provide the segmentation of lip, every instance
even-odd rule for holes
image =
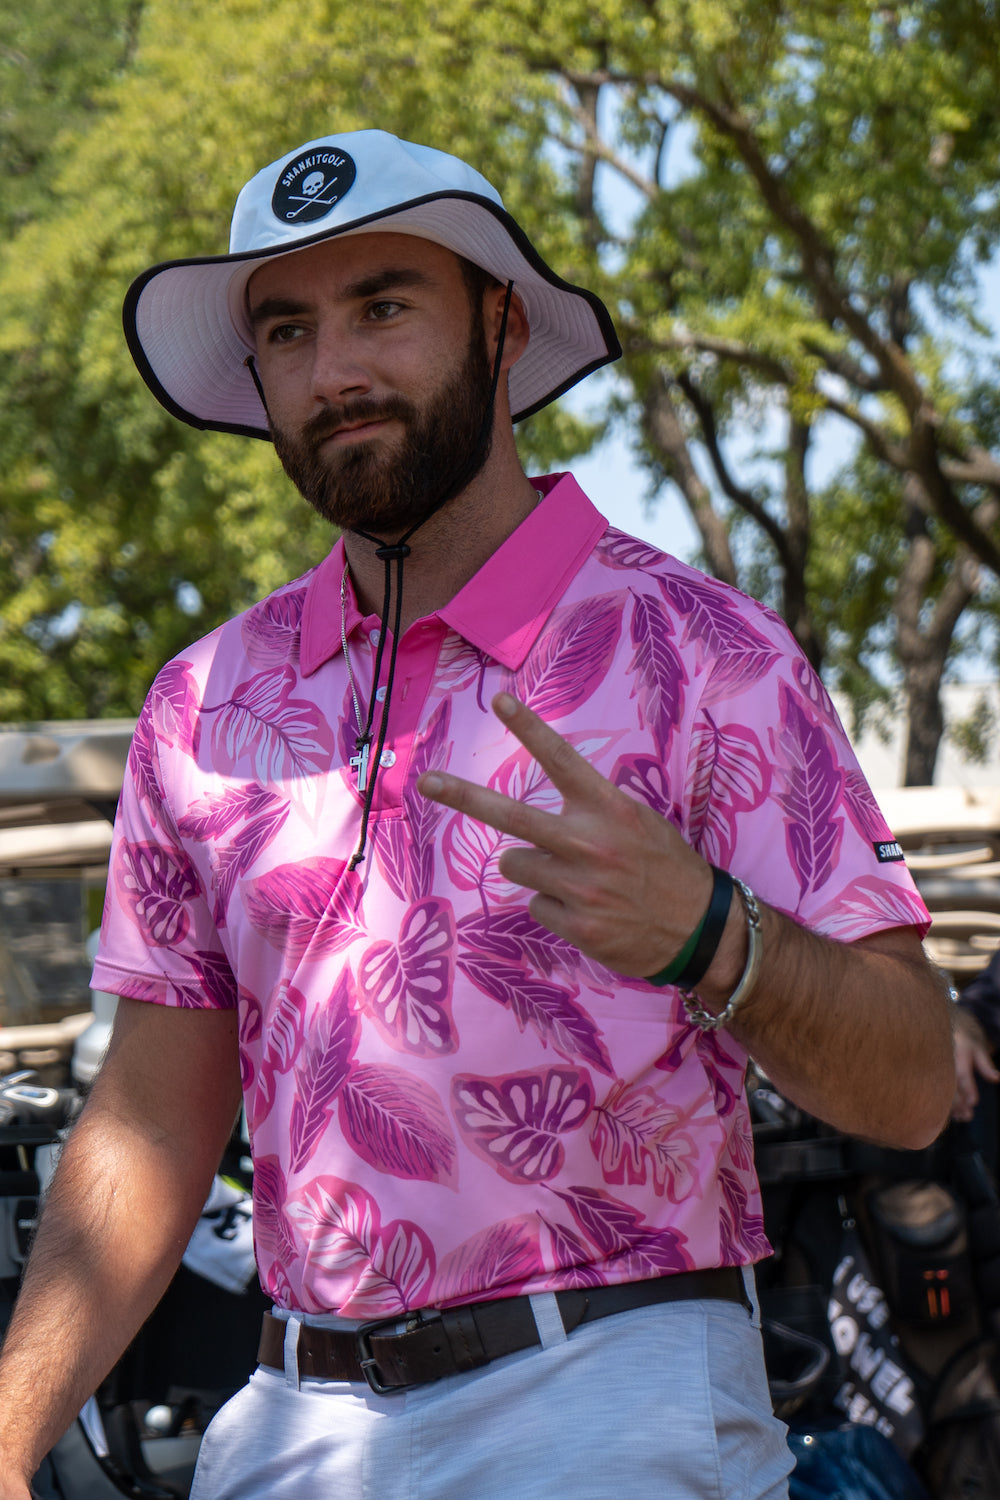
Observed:
[[[342,426],[323,440],[323,445],[330,444],[340,446],[363,440],[374,435],[387,424],[389,418],[380,418]]]

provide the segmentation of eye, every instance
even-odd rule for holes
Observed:
[[[366,317],[373,321],[379,322],[391,319],[403,310],[403,303],[389,299],[380,299],[369,304],[366,310]]]
[[[292,342],[301,337],[304,331],[300,324],[289,323],[279,323],[268,330],[266,337],[267,342],[271,344],[283,344]]]

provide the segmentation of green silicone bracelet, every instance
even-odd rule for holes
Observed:
[[[657,986],[663,986],[676,983],[685,970],[699,943],[708,915],[709,908],[706,908],[705,914],[683,947],[672,962],[656,974],[648,977],[647,982]]]

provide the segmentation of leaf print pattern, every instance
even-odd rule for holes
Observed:
[[[313,777],[328,768],[335,751],[334,737],[323,715],[310,700],[290,696],[298,678],[288,665],[280,671],[263,672],[238,686],[232,698],[221,704],[202,709],[203,716],[214,715],[211,738],[213,761],[222,772],[233,773],[242,767],[249,769],[257,781],[286,783]]]
[[[745,613],[737,604],[738,595],[725,592],[714,582],[687,573],[660,579],[660,586],[666,601],[684,617],[683,641],[694,643],[698,665],[712,664],[704,685],[702,701],[707,705],[727,701],[737,693],[744,692],[762,680],[776,665],[780,654],[769,640],[750,625]]]
[[[314,1179],[306,1188],[292,1193],[287,1215],[307,1244],[306,1265],[334,1276],[352,1289],[337,1304],[342,1316],[362,1318],[387,1315],[426,1305],[428,1284],[434,1268],[433,1250],[427,1236],[414,1224],[396,1220],[382,1228],[376,1200],[359,1185],[323,1175]]]
[[[819,889],[827,880],[838,856],[844,823],[843,817],[835,816],[840,804],[844,773],[833,760],[826,737],[782,684],[780,696],[781,717],[780,754],[786,768],[785,786],[777,797],[785,812],[786,843],[791,862],[798,876],[800,898]]]
[[[648,755],[629,755],[621,758],[616,762],[610,778],[615,785],[680,827],[680,815],[674,803],[661,758]]]
[[[179,850],[160,845],[123,843],[119,851],[115,872],[116,887],[128,913],[152,947],[174,947],[183,943],[190,926],[189,904],[201,897],[201,887],[193,867]]]
[[[406,818],[390,820],[383,835],[381,827],[375,847],[381,871],[392,889],[401,899],[416,902],[430,895],[433,884],[436,831],[445,813],[445,808],[414,792],[409,786],[404,794]],[[410,777],[414,779],[428,770],[446,768],[449,757],[448,735],[450,722],[450,702],[445,700],[432,718],[427,734],[415,745],[411,760]]]
[[[341,951],[364,933],[357,917],[361,888],[358,873],[349,871],[345,860],[318,857],[279,867],[250,882],[244,900],[249,921],[272,945],[292,960],[318,960],[331,953]]]
[[[626,1273],[619,1279],[638,1280],[693,1268],[684,1250],[684,1235],[669,1229],[652,1229],[635,1209],[601,1190],[585,1187],[576,1187],[556,1194],[568,1206],[578,1226],[605,1260],[612,1261]]]
[[[873,794],[859,771],[845,774],[843,805],[854,826],[865,840],[873,844],[877,842],[892,841],[893,836],[877,803]]]
[[[591,1263],[592,1251],[578,1235],[566,1225],[552,1223],[543,1218],[542,1224],[550,1243],[551,1264],[559,1267],[569,1287],[582,1290],[602,1285],[604,1280],[601,1270]]]
[[[318,1010],[312,1020],[308,1035],[299,1039],[292,1059],[295,1065],[294,1094],[289,1124],[291,1145],[290,1170],[299,1173],[315,1153],[330,1123],[337,1095],[346,1083],[359,1042],[359,1026],[351,1004],[350,979],[346,973],[329,1002]]]
[[[593,1020],[565,989],[531,976],[525,969],[480,955],[464,952],[458,957],[458,969],[491,999],[510,1009],[521,1032],[530,1025],[546,1047],[551,1044],[556,1051],[569,1060],[581,1060],[609,1075],[613,1070],[599,1029]]]
[[[188,661],[176,660],[165,667],[157,676],[155,696],[151,696],[153,730],[156,738],[168,746],[174,746],[193,756],[198,754],[200,723],[198,690]]]
[[[492,1226],[465,1241],[441,1260],[438,1266],[437,1282],[440,1302],[444,1303],[475,1300],[485,1288],[503,1288],[506,1294],[516,1294],[524,1284],[543,1271],[536,1226],[529,1230],[526,1222],[509,1220]]]
[[[232,788],[220,796],[210,796],[195,804],[178,825],[181,834],[201,842],[212,842],[218,846],[215,877],[216,895],[212,918],[218,928],[227,924],[227,909],[236,883],[250,870],[283,827],[291,804],[253,783],[243,787]],[[245,826],[230,839],[224,837],[243,821]]]
[[[604,536],[598,543],[596,551],[600,561],[611,567],[629,572],[655,568],[664,562],[664,554],[644,542],[631,537],[613,527],[609,527]]]
[[[389,1043],[417,1056],[443,1055],[457,1050],[458,1036],[450,1010],[454,976],[455,925],[451,904],[440,900],[427,900],[410,908],[402,921],[399,942],[382,941],[369,948],[362,959],[359,974],[365,1005]]]
[[[688,833],[695,846],[710,863],[729,869],[735,860],[741,816],[762,805],[770,791],[772,773],[770,763],[754,732],[741,725],[717,726],[708,715],[697,723],[692,733],[686,799],[690,811]]]
[[[624,601],[621,596],[608,596],[564,609],[557,609],[520,670],[514,674],[514,692],[537,713],[551,720],[556,720],[580,707],[587,700],[606,677],[620,632]]]
[[[242,621],[242,638],[248,661],[257,669],[268,669],[298,662],[301,618],[307,591],[303,588],[287,588],[273,595],[248,611]]]
[[[465,1143],[510,1182],[521,1183],[544,1181],[556,1175],[562,1167],[565,1153],[561,1135],[579,1129],[588,1117],[595,1099],[588,1075],[577,1070],[552,1068],[540,1072],[520,1074],[496,1079],[459,1075],[452,1082],[452,1107]]]
[[[434,1091],[422,1080],[398,1067],[354,1066],[340,1096],[340,1121],[344,1134],[358,1155],[378,1170],[400,1178],[429,1181],[454,1186],[456,1159],[455,1143],[444,1108]]]
[[[612,1184],[653,1184],[657,1193],[676,1203],[692,1191],[697,1148],[690,1132],[680,1128],[679,1112],[648,1087],[630,1086],[625,1080],[618,1080],[603,1104],[595,1108],[591,1145],[606,1181]]]
[[[628,670],[639,679],[633,691],[637,694],[643,723],[652,730],[661,755],[666,755],[671,736],[681,717],[684,691],[688,680],[682,661],[670,640],[673,626],[661,602],[653,596],[640,596],[635,601],[632,615],[631,638],[635,650]]]

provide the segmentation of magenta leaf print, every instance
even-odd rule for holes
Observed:
[[[620,758],[613,768],[610,779],[619,788],[670,820],[680,828],[680,816],[676,809],[661,758],[646,755],[628,755]]]
[[[853,771],[845,773],[844,784],[844,806],[854,826],[864,839],[871,844],[893,841],[893,836],[872,792],[860,771]]]
[[[430,895],[433,886],[435,833],[444,813],[443,807],[408,789],[404,794],[406,817],[388,820],[375,845],[381,871],[395,893],[403,900],[419,901]],[[407,782],[408,787],[427,770],[446,768],[450,753],[448,734],[450,719],[450,700],[445,700],[435,712],[426,732],[414,746]]]
[[[221,796],[209,796],[194,804],[178,825],[181,835],[200,841],[214,841],[217,847],[215,877],[216,899],[212,917],[218,927],[226,926],[228,905],[237,882],[247,873],[280,830],[287,818],[290,803],[254,783],[248,785],[229,788]],[[230,839],[225,838],[242,821],[246,825]]]
[[[434,1268],[433,1249],[427,1236],[415,1223],[397,1219],[385,1226],[374,1243],[371,1263],[365,1267],[351,1296],[339,1309],[343,1315],[361,1318],[382,1316],[425,1305]]]
[[[638,678],[632,693],[638,697],[642,722],[653,734],[661,754],[666,754],[670,739],[682,716],[684,692],[688,679],[681,659],[670,639],[673,629],[672,620],[661,602],[653,596],[638,596],[635,601],[631,625],[631,638],[635,650],[628,670]]]
[[[362,1187],[327,1175],[320,1175],[310,1179],[305,1187],[291,1193],[288,1199],[287,1219],[293,1228],[298,1254],[305,1252],[307,1273],[319,1271],[341,1278],[347,1287],[355,1285],[372,1254],[379,1228],[379,1215],[376,1203]]]
[[[773,1252],[765,1233],[762,1217],[758,1212],[750,1210],[746,1183],[727,1167],[719,1171],[719,1183],[721,1192],[720,1233],[722,1259],[724,1264],[738,1264],[748,1257],[752,1261],[764,1259]]]
[[[345,1137],[356,1153],[376,1169],[396,1177],[454,1186],[457,1152],[447,1116],[437,1095],[426,1082],[400,1068],[355,1064],[339,1096],[340,1123]]]
[[[196,755],[198,748],[200,723],[198,690],[188,662],[178,660],[170,663],[158,674],[150,699],[156,736],[169,746],[182,749],[187,755]]]
[[[179,1006],[183,1008],[201,1008],[234,1009],[238,1002],[237,986],[229,963],[223,953],[199,950],[192,955],[183,954],[193,971],[193,981],[186,983],[175,982],[173,988]]]
[[[599,560],[607,566],[627,571],[655,568],[664,562],[664,554],[649,545],[630,536],[613,527],[609,527],[604,536],[597,544],[596,550]]]
[[[533,977],[525,969],[481,955],[465,952],[458,958],[458,968],[485,994],[511,1010],[521,1032],[530,1025],[546,1047],[551,1044],[556,1051],[571,1061],[581,1060],[612,1077],[613,1069],[599,1029],[589,1014],[577,1003],[569,992],[556,985]]]
[[[594,1096],[588,1075],[575,1069],[553,1068],[495,1078],[456,1075],[452,1083],[452,1108],[466,1145],[511,1183],[530,1183],[549,1180],[560,1172],[566,1154],[560,1137],[583,1126],[593,1106]]]
[[[289,1130],[291,1142],[290,1170],[299,1173],[312,1157],[330,1123],[338,1095],[347,1081],[359,1039],[359,1024],[350,1004],[350,975],[345,973],[327,1004],[318,1008],[311,1021],[306,1048],[297,1051],[298,1060],[295,1072],[295,1095],[290,1117]],[[263,1088],[266,1062],[261,1065],[261,1084]]]
[[[441,1302],[474,1300],[486,1294],[495,1295],[499,1287],[511,1294],[545,1269],[532,1219],[532,1233],[524,1221],[507,1221],[491,1226],[462,1243],[440,1261],[435,1289],[436,1301]]]
[[[737,844],[739,815],[762,806],[770,788],[771,766],[757,737],[748,727],[737,724],[717,726],[708,714],[695,725],[691,739],[686,790],[689,813],[689,834],[695,846],[709,862],[728,869],[733,863]]]
[[[581,1239],[568,1226],[552,1223],[546,1219],[542,1219],[542,1224],[549,1237],[551,1249],[551,1264],[560,1271],[561,1279],[574,1289],[586,1289],[604,1284],[599,1270],[590,1263],[591,1252]]]
[[[710,668],[702,688],[702,701],[706,704],[725,701],[746,690],[765,677],[778,660],[780,654],[770,641],[753,627],[739,595],[725,591],[719,584],[686,571],[659,580],[665,598],[684,618],[683,642],[695,641],[699,665],[709,664]]]
[[[261,1013],[261,1027],[264,1043],[258,1066],[258,1085],[252,1101],[251,1125],[256,1129],[273,1104],[276,1091],[276,1075],[287,1075],[295,1064],[302,1046],[305,1032],[306,996],[286,979],[279,986],[274,1000],[268,1005],[266,1014]]]
[[[646,1185],[650,1181],[658,1194],[675,1203],[689,1195],[693,1187],[696,1146],[690,1133],[680,1128],[678,1111],[649,1087],[631,1086],[619,1079],[601,1106],[596,1106],[590,1140],[604,1178],[610,1184]]]
[[[253,1085],[256,1075],[254,1056],[257,1050],[256,1044],[261,1036],[261,1005],[259,999],[247,989],[240,987],[238,991],[238,1024],[239,1056],[241,1076],[241,1087],[246,1095]]]
[[[807,715],[783,683],[780,690],[780,728],[778,750],[785,771],[784,786],[778,799],[785,811],[786,846],[798,879],[801,898],[820,889],[827,880],[838,858],[844,820],[836,815],[841,801],[843,774],[832,754],[825,734]]]
[[[163,812],[163,800],[159,783],[151,699],[147,699],[137,721],[128,753],[128,778],[133,784],[140,803],[147,818],[154,827],[158,824]]]
[[[557,1194],[569,1207],[578,1226],[605,1259],[614,1261],[628,1270],[627,1279],[643,1279],[691,1268],[691,1261],[684,1251],[685,1237],[677,1231],[666,1229],[653,1230],[633,1208],[601,1190],[583,1187],[575,1187]]]
[[[249,610],[242,620],[241,631],[243,646],[250,664],[259,669],[271,669],[292,662],[298,663],[301,618],[307,591],[305,588],[288,588],[271,596]]]
[[[521,897],[522,891],[502,876],[497,865],[498,853],[512,841],[475,819],[462,814],[457,814],[447,822],[442,842],[442,852],[451,880],[460,890],[478,891],[484,904],[495,904]]]
[[[927,914],[921,899],[916,893],[887,885],[882,878],[873,875],[860,877],[834,896],[815,916],[815,926],[826,935],[841,941],[851,941],[874,932],[901,926],[915,926],[923,933],[927,925]]]
[[[129,843],[122,841],[115,869],[115,883],[125,909],[150,944],[157,947],[178,947],[186,938],[190,924],[187,905],[201,897],[202,889],[195,871],[181,851],[158,845]]]
[[[514,675],[514,692],[537,713],[550,720],[561,718],[579,708],[602,683],[610,667],[620,634],[624,599],[619,595],[594,599],[555,611],[522,667]]]
[[[280,866],[251,881],[245,897],[245,909],[252,925],[272,945],[292,960],[317,959],[342,950],[365,933],[355,916],[361,897],[361,884],[357,873],[348,871],[346,861],[327,857],[316,857]]]
[[[258,1250],[290,1266],[301,1254],[293,1226],[285,1212],[285,1205],[287,1196],[285,1179],[277,1157],[269,1156],[255,1160],[253,1182],[253,1219],[254,1237]]]
[[[490,659],[482,651],[465,641],[463,637],[454,630],[448,630],[440,649],[434,680],[434,692],[446,691],[452,693],[471,688],[474,684],[476,688],[476,702],[481,711],[488,712],[488,706],[484,701],[483,691],[486,674],[490,665]]]
[[[256,779],[265,784],[277,781],[304,781],[327,771],[335,750],[334,736],[319,707],[307,700],[290,696],[297,679],[294,670],[287,665],[279,671],[269,670],[239,685],[231,699],[202,710],[203,716],[213,715],[212,744],[213,761],[220,772],[231,774],[248,766]]]
[[[384,1036],[395,1046],[417,1056],[445,1055],[455,1050],[459,1041],[450,1010],[454,975],[453,953],[455,930],[452,908],[446,900],[431,899],[410,907],[401,923],[399,943],[380,941],[368,948],[360,964],[359,977],[364,1004]]]
[[[583,955],[574,945],[550,932],[535,921],[524,906],[472,914],[459,921],[458,930],[461,943],[478,954],[498,958],[507,963],[526,965],[545,977],[551,976],[554,971],[560,971],[573,983],[583,974],[599,984],[617,983],[601,965]]]

